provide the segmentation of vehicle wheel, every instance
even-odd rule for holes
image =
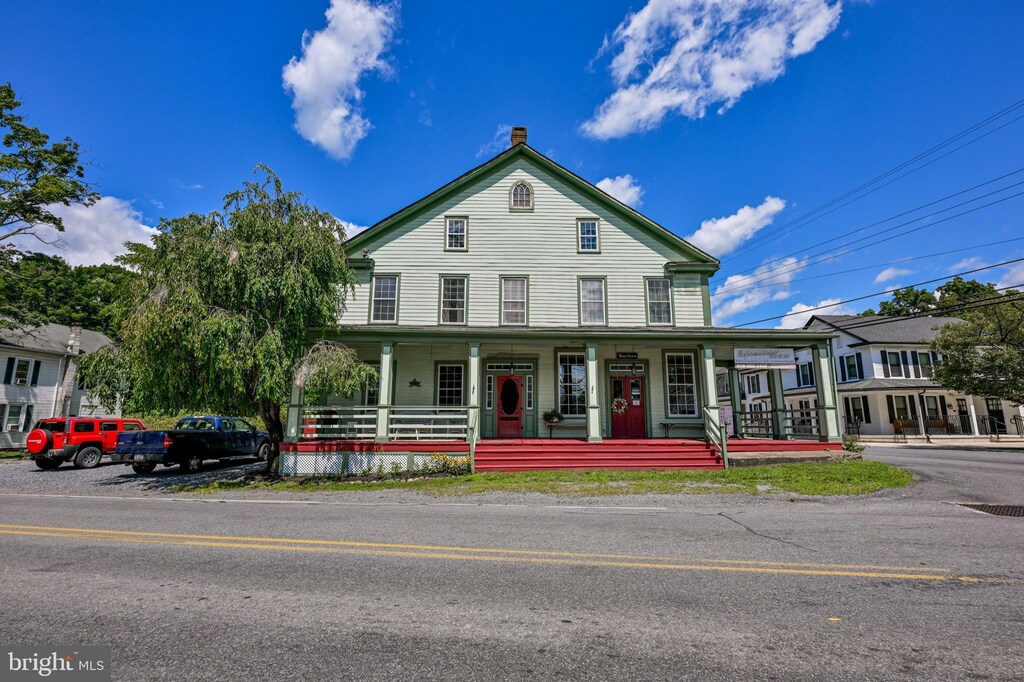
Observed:
[[[75,468],[90,469],[98,466],[102,457],[102,453],[98,448],[92,447],[87,447],[79,450],[74,460],[74,464]]]
[[[187,455],[180,463],[180,468],[183,473],[194,473],[199,471],[202,467],[203,459],[201,456],[193,454],[194,455]]]
[[[57,459],[42,458],[34,460],[36,464],[40,469],[47,470],[54,470],[61,466],[63,460]]]
[[[270,454],[270,447],[269,443],[264,443],[258,448],[257,453],[258,460],[267,461]]]
[[[133,464],[132,467],[133,470],[136,474],[145,475],[151,474],[156,468],[156,463],[147,463],[145,464]]]

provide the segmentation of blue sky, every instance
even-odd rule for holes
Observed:
[[[716,324],[737,324],[945,275],[966,258],[976,267],[1024,255],[1024,240],[892,265],[887,261],[1022,237],[1022,197],[823,263],[771,260],[1023,167],[1024,121],[1016,122],[834,213],[762,244],[763,236],[1024,97],[1023,4],[1013,0],[964,3],[959,0],[760,0],[740,8],[733,0],[479,3],[443,2],[368,3],[364,0],[306,0],[301,2],[19,3],[8,8],[0,59],[31,123],[56,136],[70,135],[88,148],[91,178],[104,198],[94,207],[68,212],[67,255],[74,263],[109,260],[123,239],[143,237],[159,218],[212,210],[262,162],[320,207],[355,226],[370,225],[481,162],[508,125],[527,125],[530,145],[589,180],[610,188],[664,226],[720,255],[725,266],[715,281]],[[1004,284],[1024,283],[1024,267],[989,270],[977,276]],[[1023,172],[958,200],[1024,180]],[[748,288],[759,266],[769,286]],[[876,268],[831,277],[807,278],[877,264]]]

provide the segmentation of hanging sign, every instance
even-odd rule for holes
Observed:
[[[796,369],[794,349],[776,348],[734,348],[735,369]]]
[[[616,352],[616,359],[638,359],[638,352]]]

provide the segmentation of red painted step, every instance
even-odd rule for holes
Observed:
[[[585,469],[722,469],[721,460],[713,446],[699,440],[661,439],[613,439],[597,442],[569,439],[533,439],[529,440],[492,440],[479,442],[476,449],[476,466],[479,471],[523,471]]]

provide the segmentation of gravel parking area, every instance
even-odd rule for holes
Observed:
[[[203,483],[232,478],[246,474],[265,470],[266,462],[250,459],[242,459],[221,463],[213,460],[206,462],[200,472],[192,474],[181,474],[178,467],[160,467],[148,476],[137,475],[129,466],[105,462],[93,469],[76,469],[70,464],[66,464],[55,470],[41,470],[29,459],[0,459],[0,492],[96,495],[127,495],[156,494],[172,491],[175,487],[183,484],[196,485]]]

